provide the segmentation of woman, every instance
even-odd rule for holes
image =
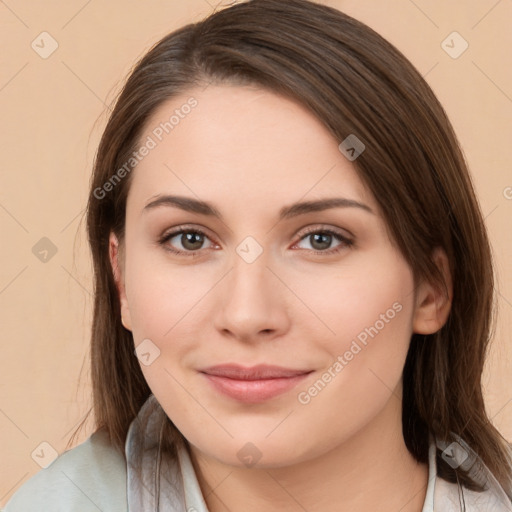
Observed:
[[[480,379],[490,332],[493,280],[489,243],[466,165],[449,121],[430,88],[404,56],[367,26],[334,9],[302,0],[254,0],[224,10],[166,36],[136,65],[116,103],[97,152],[88,205],[88,231],[95,269],[95,304],[91,347],[94,409],[98,429],[86,442],[66,452],[16,492],[5,510],[255,511],[260,510],[355,511],[512,510],[511,448],[486,416]]]

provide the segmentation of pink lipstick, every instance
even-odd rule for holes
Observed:
[[[225,364],[202,369],[200,373],[204,374],[209,383],[218,391],[236,400],[248,403],[260,403],[288,391],[310,374],[314,370],[292,369],[271,365],[259,365],[251,367],[246,367],[235,364]]]

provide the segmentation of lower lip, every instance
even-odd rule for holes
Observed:
[[[309,373],[298,375],[293,377],[253,380],[238,380],[225,377],[207,374],[203,374],[215,389],[228,396],[242,402],[251,403],[259,403],[265,401],[290,390],[309,375]]]

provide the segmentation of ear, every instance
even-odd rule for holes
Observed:
[[[441,329],[446,322],[451,308],[453,296],[453,286],[449,263],[446,253],[442,248],[436,248],[433,253],[433,259],[443,275],[446,288],[424,281],[419,286],[416,295],[416,300],[415,311],[413,321],[413,332],[420,334],[432,334]]]
[[[119,246],[119,242],[114,233],[110,233],[109,242],[109,255],[114,278],[118,292],[120,302],[121,316],[121,320],[123,325],[126,329],[131,331],[131,321],[129,308],[125,290],[122,260],[122,255]]]

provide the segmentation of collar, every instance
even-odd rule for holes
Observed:
[[[167,415],[152,393],[129,426],[125,447],[127,466],[127,490],[128,512],[156,512],[162,510],[177,512],[208,512],[187,447],[181,440],[177,445],[177,458],[164,457],[160,448],[160,442],[163,426],[167,420]],[[462,439],[454,435],[453,443],[439,442],[430,437],[429,454],[429,477],[425,501],[421,512],[479,512],[483,511],[502,512],[512,512],[512,493],[507,494],[481,460]],[[484,492],[474,492],[437,477],[436,454],[441,449],[441,457],[454,467],[461,466],[468,471],[484,488]],[[139,474],[137,467],[142,470]]]
[[[152,393],[140,409],[137,416],[130,425],[127,436],[125,447],[125,451],[127,463],[127,490],[128,512],[155,512],[162,510],[177,512],[193,511],[198,512],[208,512],[191,460],[186,447],[181,440],[177,445],[178,458],[164,457],[160,445],[163,424],[167,421],[167,415]],[[141,469],[140,473],[137,468]]]
[[[422,512],[432,512],[436,511],[457,512],[461,511],[472,512],[488,511],[497,512],[512,512],[512,489],[505,490],[499,483],[481,459],[461,437],[451,432],[452,441],[435,440],[430,436],[429,457],[429,480],[425,504]],[[453,468],[460,467],[465,470],[470,477],[482,487],[482,492],[472,491],[455,483],[451,483],[437,476],[436,456],[437,452]]]

